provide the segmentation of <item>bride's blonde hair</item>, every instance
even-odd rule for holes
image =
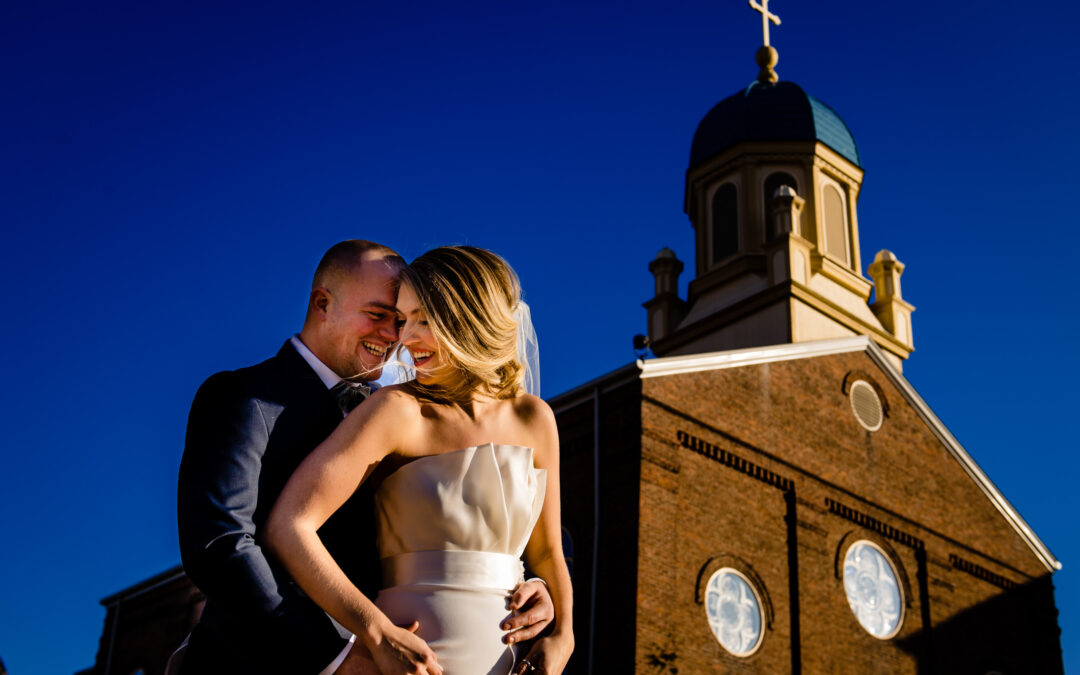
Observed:
[[[520,284],[516,274],[503,258],[490,251],[470,246],[448,246],[431,250],[411,262],[401,273],[401,283],[408,285],[416,295],[420,308],[426,315],[429,327],[440,348],[440,360],[455,373],[438,390],[415,383],[414,387],[427,396],[454,401],[468,400],[476,392],[503,399],[516,397],[521,387],[524,371],[517,357],[517,323],[515,315],[520,299]]]

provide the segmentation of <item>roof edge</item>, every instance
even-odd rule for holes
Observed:
[[[913,387],[887,358],[881,348],[871,341],[868,350],[870,356],[889,377],[895,385],[909,401],[935,434],[989,499],[999,512],[1028,545],[1048,570],[1052,572],[1062,569],[1062,563],[1053,554],[1046,545],[937,416],[933,412]]]
[[[867,335],[689,355],[666,357],[637,361],[641,379],[671,375],[722,369],[855,352],[865,351],[893,383],[998,511],[1050,572],[1061,570],[1062,564],[957,440],[875,342]]]
[[[868,336],[861,335],[852,337],[738,349],[734,350],[666,357],[637,361],[643,379],[684,373],[713,370],[845,353],[864,350],[872,341]]]
[[[560,412],[591,398],[594,392],[598,389],[602,392],[607,392],[630,381],[640,379],[638,368],[635,362],[631,362],[605,373],[563,392],[545,399],[555,412]]]
[[[122,601],[126,601],[152,591],[159,587],[186,576],[182,565],[177,565],[171,568],[99,600],[100,604],[107,607]]]

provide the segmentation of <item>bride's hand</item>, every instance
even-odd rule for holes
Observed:
[[[553,620],[555,615],[554,606],[550,593],[545,583],[540,580],[522,581],[516,588],[510,599],[508,607],[514,613],[502,624],[502,629],[509,632],[503,637],[507,644],[529,640],[538,636],[546,629]]]
[[[414,621],[411,625],[405,628],[392,625],[382,631],[378,640],[370,647],[372,656],[382,675],[443,675],[443,671],[437,662],[436,655],[423,639],[415,634],[419,627],[419,622]]]
[[[572,642],[553,636],[536,639],[532,644],[526,643],[529,648],[524,657],[519,660],[512,675],[558,675],[563,671],[573,650]]]

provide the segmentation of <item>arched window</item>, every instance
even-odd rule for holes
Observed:
[[[826,253],[847,265],[851,265],[848,242],[846,210],[843,197],[839,189],[834,184],[826,184],[823,189],[823,210]]]
[[[712,202],[712,262],[716,263],[736,253],[739,247],[738,222],[737,189],[733,183],[724,183],[714,194]]]
[[[768,176],[764,183],[764,221],[765,225],[764,229],[766,241],[770,239],[774,236],[773,227],[774,224],[771,212],[771,201],[777,190],[782,186],[787,185],[799,193],[797,183],[791,175],[783,172],[776,172]],[[795,233],[800,233],[797,229]]]

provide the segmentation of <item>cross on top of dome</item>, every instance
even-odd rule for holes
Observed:
[[[769,0],[761,0],[760,3],[755,0],[749,0],[749,6],[762,14],[763,46],[770,46],[770,31],[769,23],[771,22],[778,26],[781,24],[780,18],[775,14],[769,11],[768,6]]]

